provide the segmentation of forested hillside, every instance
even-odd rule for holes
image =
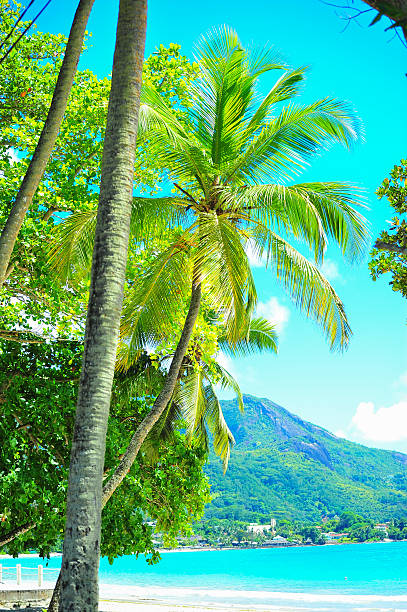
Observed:
[[[269,400],[245,395],[245,414],[240,414],[235,401],[222,401],[222,407],[226,420],[236,439],[227,472],[224,476],[220,462],[212,456],[207,469],[215,498],[206,511],[205,517],[233,518],[243,520],[266,520],[270,517],[306,520],[315,520],[325,515],[333,515],[349,509],[375,519],[382,519],[405,514],[407,505],[407,479],[406,475],[407,455],[400,453],[370,448],[339,438],[322,428],[305,421]]]

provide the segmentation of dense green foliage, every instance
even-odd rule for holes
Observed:
[[[77,385],[83,346],[76,342],[25,345],[0,341],[0,400],[2,415],[0,423],[0,492],[2,521],[0,525],[0,540],[9,531],[25,523],[33,524],[32,529],[9,544],[7,549],[14,554],[33,547],[46,555],[59,540],[63,531],[70,444],[74,420]],[[174,432],[170,439],[159,447],[159,459],[152,457],[147,448],[134,465],[128,476],[104,509],[102,520],[102,553],[111,559],[118,555],[136,552],[150,552],[156,558],[152,541],[152,529],[146,525],[146,516],[156,521],[156,530],[164,534],[164,542],[174,542],[178,534],[188,534],[193,518],[202,514],[205,503],[209,500],[208,483],[201,469],[206,455],[203,450],[193,445],[187,445],[184,435]],[[106,478],[126,448],[134,427],[150,409],[151,395],[125,397],[121,387],[129,382],[119,375],[115,380],[114,392],[108,429],[105,469]],[[133,370],[131,380],[134,391],[137,381],[147,375],[148,359],[144,369]],[[156,370],[154,381],[149,373],[151,392],[164,375]]]
[[[388,273],[392,274],[392,279],[389,283],[394,291],[399,291],[403,296],[407,297],[407,183],[407,160],[401,160],[399,165],[395,165],[390,174],[390,178],[386,178],[376,193],[380,200],[385,197],[396,213],[392,219],[390,227],[381,233],[375,244],[375,248],[371,254],[372,258],[369,265],[373,281],[383,274]]]
[[[318,521],[324,516],[339,515],[351,507],[358,513],[373,520],[388,520],[392,517],[404,517],[407,500],[407,484],[405,475],[407,456],[400,453],[370,448],[339,438],[321,428],[304,421],[269,400],[245,396],[245,415],[239,415],[233,401],[222,401],[222,407],[227,421],[236,440],[227,474],[223,477],[213,459],[206,468],[212,487],[213,501],[206,511],[205,516],[250,521],[269,522],[270,516],[279,519]]]

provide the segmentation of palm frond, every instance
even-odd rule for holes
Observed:
[[[135,197],[133,201],[130,233],[132,242],[138,245],[142,245],[146,247],[155,240],[160,239],[167,235],[170,228],[182,227],[184,228],[193,221],[188,211],[188,206],[192,203],[185,197],[163,197],[159,198]]]
[[[178,119],[172,109],[152,86],[144,86],[141,96],[141,104],[140,108],[142,128],[145,132],[150,132],[154,136],[150,146],[155,150],[161,166],[169,169],[172,174],[177,176],[188,184],[194,179],[206,195],[210,190],[210,180],[208,180],[212,173],[210,160],[198,146],[196,141]]]
[[[230,451],[231,447],[235,442],[233,435],[228,426],[225,419],[218,399],[210,382],[205,383],[207,384],[203,384],[203,394],[205,406],[204,415],[204,421],[213,437],[213,444],[215,453],[222,459],[223,463],[224,472],[226,472],[230,455]]]
[[[248,53],[248,61],[249,71],[253,78],[257,79],[262,74],[276,70],[285,70],[288,68],[287,63],[283,60],[279,51],[277,51],[275,47],[268,45],[259,48],[258,46],[249,48]]]
[[[181,237],[162,253],[158,254],[148,272],[141,277],[135,280],[124,302],[120,334],[121,342],[118,352],[118,367],[123,370],[128,367],[141,349],[147,345],[154,345],[164,340],[174,327],[176,313],[183,309],[191,284],[191,260],[190,256],[191,242],[191,236],[186,230]]]
[[[198,433],[202,435],[199,430],[203,420],[204,399],[202,386],[203,374],[201,368],[193,368],[191,367],[187,369],[187,373],[177,385],[173,395],[173,400],[178,406],[185,421],[187,437],[191,442],[193,436]],[[204,437],[200,440],[206,442],[207,438]]]
[[[248,72],[247,53],[242,47],[235,31],[223,26],[220,30],[213,30],[207,37],[203,37],[198,48],[199,52],[198,59],[202,73],[202,77],[194,91],[194,96],[197,102],[193,115],[195,122],[199,127],[199,134],[202,142],[210,152],[212,160],[215,166],[220,168],[222,160],[233,147],[236,131],[243,116],[253,97],[253,78]]]
[[[347,319],[343,304],[329,282],[324,278],[319,269],[296,250],[284,239],[271,231],[261,230],[258,226],[254,235],[260,254],[266,256],[267,266],[271,267],[277,277],[281,281],[295,303],[307,316],[312,318],[324,328],[328,340],[332,349],[343,349],[347,347],[352,332]]]
[[[249,322],[247,327],[243,332],[241,338],[234,343],[230,344],[226,334],[218,337],[218,344],[222,352],[233,357],[242,357],[264,351],[271,351],[277,353],[277,335],[275,326],[266,319],[262,317],[254,317]]]
[[[202,368],[188,368],[186,376],[180,381],[172,399],[178,406],[186,424],[187,436],[189,440],[193,438],[208,449],[208,437],[206,427],[210,432],[213,439],[214,451],[223,459],[224,470],[226,470],[230,454],[230,447],[234,442],[234,438],[227,425],[218,399],[209,381],[204,382],[204,373]]]
[[[245,326],[247,317],[253,310],[257,299],[253,278],[248,260],[238,232],[231,222],[225,216],[213,214],[200,214],[199,221],[199,247],[195,257],[197,266],[200,270],[204,287],[215,308],[223,312],[230,341],[234,342],[241,336],[240,329]]]
[[[173,110],[166,101],[152,85],[145,84],[142,89],[140,97],[139,130],[141,134],[151,134],[154,129],[161,129],[165,131],[169,142],[174,146],[186,146],[189,142],[189,136],[183,124],[179,120]]]
[[[235,219],[247,224],[248,228],[247,234],[250,235],[250,227],[260,224],[267,228],[279,231],[283,228],[286,233],[306,242],[309,248],[313,251],[315,260],[321,263],[327,246],[327,237],[322,221],[317,210],[310,199],[287,187],[279,185],[260,185],[246,188],[233,197],[233,192],[228,194],[226,190],[222,194],[223,201],[228,203],[229,208],[234,207],[229,215],[230,219]]]
[[[299,87],[303,80],[306,67],[298,67],[300,68],[285,72],[277,81],[266,96],[262,101],[257,109],[250,118],[245,127],[244,134],[244,138],[247,143],[249,138],[264,126],[264,120],[270,117],[270,113],[273,109],[274,105],[278,103],[291,98],[297,94]]]
[[[209,366],[205,363],[202,364],[202,368],[205,376],[210,382],[213,382],[213,371],[216,376],[216,382],[222,389],[234,392],[237,398],[239,410],[244,414],[244,403],[243,396],[237,381],[227,369],[220,365],[219,361],[215,361]]]
[[[348,257],[350,261],[359,260],[365,254],[368,247],[370,235],[368,222],[364,216],[354,208],[363,206],[363,198],[358,188],[347,183],[331,182],[313,182],[293,185],[286,188],[294,198],[310,202],[318,214],[325,232],[338,244],[344,256]]]
[[[141,350],[137,360],[135,358],[125,371],[116,370],[115,374],[112,398],[112,406],[116,404],[129,405],[133,397],[152,396],[163,383],[164,375],[161,370],[156,368],[149,355],[146,351]]]
[[[97,208],[89,210],[72,213],[68,218],[54,228],[54,235],[49,250],[49,265],[63,281],[74,276],[77,280],[89,274],[91,268],[97,213]],[[142,244],[145,248],[154,240],[162,238],[171,227],[184,226],[193,221],[186,210],[190,203],[186,198],[178,197],[149,198],[145,197],[134,197],[132,204],[130,234],[133,245],[137,248]]]
[[[235,181],[255,184],[264,179],[274,181],[280,177],[287,178],[304,166],[312,156],[336,142],[348,147],[356,140],[361,131],[360,122],[348,104],[335,100],[325,99],[303,107],[291,104],[282,110],[278,117],[268,122],[258,135],[254,138],[225,172],[225,181]]]
[[[250,112],[255,95],[255,86],[259,75],[265,72],[285,67],[275,50],[268,48],[248,51],[242,47],[236,32],[227,26],[212,31],[200,40],[196,59],[200,62],[201,78],[192,92],[196,103],[191,115],[196,126],[199,140],[210,154],[215,167],[221,172],[223,166],[235,158],[242,145],[242,128],[247,122],[246,117]]]
[[[141,449],[143,453],[150,462],[157,462],[160,457],[161,446],[172,439],[179,423],[182,417],[179,407],[175,402],[170,401],[167,407],[153,427],[149,432],[142,445]]]
[[[63,282],[74,275],[76,279],[82,278],[90,273],[93,251],[94,237],[96,225],[97,209],[93,209],[86,211],[80,211],[73,213],[64,221],[55,227],[53,237],[48,254],[50,267]]]

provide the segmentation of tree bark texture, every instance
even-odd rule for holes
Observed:
[[[26,213],[31,205],[35,193],[42,178],[60,129],[66,109],[83,44],[85,31],[94,0],[80,0],[74,17],[64,57],[55,88],[50,108],[37,145],[6,223],[0,237],[0,289],[7,277],[7,271],[13,250]]]
[[[35,527],[35,523],[27,523],[20,526],[0,537],[0,548],[1,548],[13,540],[17,537],[25,533]]]
[[[60,612],[96,612],[98,608],[98,580],[102,487],[106,432],[116,355],[126,267],[133,185],[135,152],[146,28],[147,0],[120,0],[111,88],[103,153],[100,192],[93,257],[90,293],[85,335],[85,344],[72,447],[67,502],[67,513],[62,564]]]
[[[47,612],[58,612],[59,608],[60,599],[61,593],[61,571],[58,576],[49,605],[48,604]]]
[[[201,300],[201,283],[194,283],[192,287],[191,299],[189,308],[179,342],[178,342],[162,391],[158,396],[150,412],[141,423],[136,430],[120,463],[109,480],[103,488],[102,499],[102,509],[127,474],[135,460],[144,440],[167,406],[173,393],[191,337],[199,312]],[[61,573],[56,583],[51,601],[48,607],[48,612],[57,612],[61,589]]]

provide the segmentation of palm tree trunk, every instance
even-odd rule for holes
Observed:
[[[146,28],[147,0],[120,0],[111,88],[103,153],[101,183],[93,256],[90,294],[86,326],[84,352],[71,456],[67,503],[67,513],[62,564],[60,612],[96,612],[98,608],[98,576],[102,487],[106,433],[117,346],[125,276],[133,187],[135,153]]]
[[[82,48],[85,31],[94,0],[80,0],[74,17],[64,57],[55,88],[50,108],[36,148],[17,195],[13,206],[0,237],[0,289],[7,278],[7,272],[11,256],[13,250],[26,213],[31,205],[34,196],[43,175],[59,132],[68,101]]]
[[[173,393],[195,324],[199,312],[201,300],[201,283],[193,282],[189,309],[187,314],[182,332],[178,343],[162,390],[155,401],[151,410],[136,430],[120,463],[109,480],[103,488],[102,503],[102,509],[126,476],[135,460],[144,440],[167,406]],[[47,612],[58,612],[61,588],[61,573],[56,583],[52,597]]]
[[[120,484],[129,471],[137,455],[144,440],[167,406],[173,393],[195,324],[199,312],[201,300],[201,283],[193,283],[190,305],[181,335],[180,339],[176,348],[163,388],[157,397],[151,410],[138,427],[135,432],[120,463],[109,480],[103,488],[103,495],[102,502],[104,506],[115,490]]]

